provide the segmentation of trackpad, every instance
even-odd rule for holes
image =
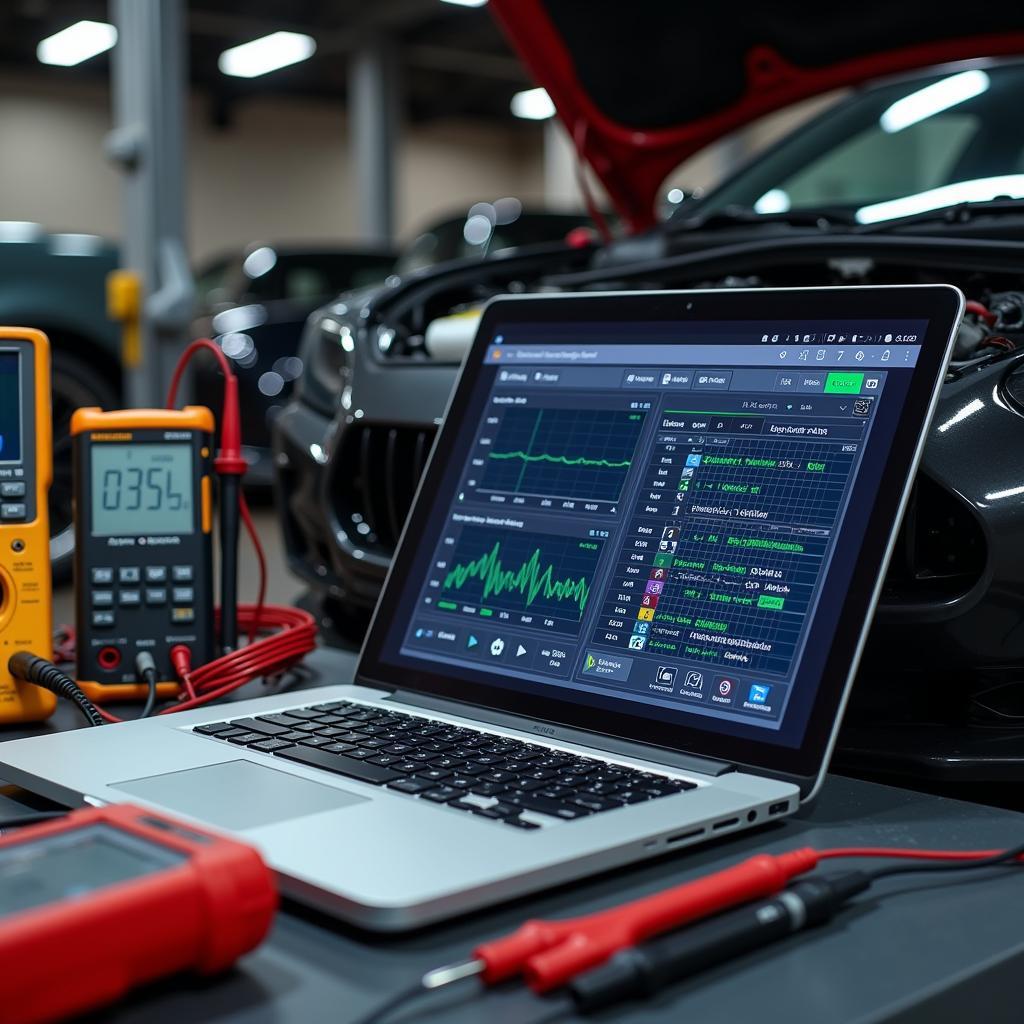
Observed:
[[[229,762],[109,784],[111,788],[226,829],[243,830],[331,810],[343,809],[367,801],[366,797],[243,760]]]

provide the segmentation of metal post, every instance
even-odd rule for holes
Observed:
[[[393,43],[382,35],[369,35],[356,49],[351,60],[349,82],[349,136],[355,163],[356,193],[359,205],[358,222],[360,235],[364,240],[390,244],[394,233],[394,171],[398,113],[398,70]]]
[[[174,355],[185,339],[195,297],[185,243],[185,180],[184,109],[187,87],[183,0],[110,0],[110,12],[119,33],[112,60],[114,127],[107,140],[107,150],[122,172],[122,227],[121,266],[140,275],[144,287],[137,358],[126,352],[125,383],[127,400],[134,406],[161,406],[163,388]]]

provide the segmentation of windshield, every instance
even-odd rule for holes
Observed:
[[[467,258],[481,258],[503,249],[563,240],[574,228],[590,225],[588,217],[582,213],[524,212],[518,199],[503,199],[492,203],[479,203],[471,207],[467,215],[435,224],[417,238],[403,251],[396,265],[396,272],[400,275],[452,260]]]
[[[1024,121],[1019,114],[1024,91],[1024,64],[1004,64],[966,69],[952,69],[889,83],[859,92],[787,138],[686,212],[705,216],[733,206],[765,215],[812,209],[842,211],[861,223],[873,223],[961,203],[1024,197]]]

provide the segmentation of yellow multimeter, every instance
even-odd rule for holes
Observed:
[[[182,410],[122,410],[78,409],[71,420],[74,460],[76,621],[77,680],[91,700],[144,699],[147,691],[135,672],[136,655],[147,652],[157,665],[159,697],[172,697],[179,691],[169,653],[178,645],[190,649],[192,665],[205,665],[214,655],[214,620],[212,566],[212,494],[210,449],[215,420],[207,407],[188,407]]]
[[[45,334],[31,328],[0,327],[0,723],[42,720],[51,714],[56,704],[56,695],[33,685],[13,680],[7,666],[9,656],[24,649],[49,658],[53,643],[49,522],[47,502],[52,476],[52,437],[49,342]]]

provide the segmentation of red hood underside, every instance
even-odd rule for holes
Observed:
[[[629,227],[636,232],[656,223],[655,205],[664,178],[688,157],[732,131],[792,103],[879,77],[972,58],[1024,54],[1024,4],[996,2],[968,9],[912,0],[864,0],[843,10],[829,4],[801,10],[771,5],[692,6],[669,0],[492,0],[489,7],[534,79],[548,91],[582,158],[591,166]]]

